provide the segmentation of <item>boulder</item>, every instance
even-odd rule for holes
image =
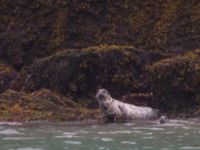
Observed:
[[[110,46],[104,45],[100,45],[102,46],[91,47],[79,50],[72,49],[72,50],[69,49],[48,57],[40,59],[34,63],[25,70],[25,75],[24,91],[34,91],[43,88],[47,88],[58,92],[65,95],[72,96],[74,99],[86,97],[87,98],[94,98],[94,93],[95,95],[97,89],[101,87],[108,89],[115,96],[120,96],[128,93],[142,91],[146,90],[145,84],[148,78],[148,73],[146,68],[146,64],[150,64],[155,61],[161,58],[166,57],[164,54],[155,52],[148,52],[141,50],[139,50],[131,46],[118,46],[114,45]]]
[[[193,52],[189,52],[183,55],[174,57],[172,58],[164,59],[153,64],[149,67],[151,77],[150,80],[151,90],[152,88],[153,93],[156,98],[157,102],[156,103],[158,108],[160,108],[164,111],[166,112],[179,113],[185,113],[192,114],[199,113],[200,103],[200,51],[198,50],[197,50]]]

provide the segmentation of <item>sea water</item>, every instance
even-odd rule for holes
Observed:
[[[20,123],[0,122],[0,150],[200,150],[200,121],[196,120],[170,120],[170,122],[165,124],[160,125],[156,122],[142,122],[144,121],[130,123],[118,124],[94,124],[52,123],[43,122],[37,123]]]

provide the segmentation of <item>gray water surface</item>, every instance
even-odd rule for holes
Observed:
[[[16,123],[0,122],[0,150],[200,150],[200,122],[198,121],[171,120],[169,123],[162,125],[158,125],[157,122],[143,122],[120,124],[111,124],[89,125],[76,125],[65,123],[25,123],[27,124]]]

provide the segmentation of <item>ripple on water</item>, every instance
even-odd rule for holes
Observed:
[[[75,132],[64,132],[63,135],[77,135],[77,133]]]
[[[171,131],[167,131],[169,132],[165,132],[164,134],[174,134],[176,132]]]
[[[59,136],[55,136],[56,139],[69,138],[69,139],[74,138],[83,138],[81,136],[67,135],[61,135]]]
[[[146,147],[143,147],[143,149],[153,149],[153,147],[148,146],[144,146]]]
[[[100,139],[104,142],[110,142],[114,140],[111,138],[107,138],[105,137]]]
[[[0,122],[0,125],[14,125],[12,126],[22,125],[22,123],[16,122]]]
[[[99,131],[98,134],[129,134],[133,133],[129,130],[123,130],[119,131],[111,131],[109,132]]]
[[[181,147],[180,150],[200,150],[200,146],[198,147],[186,146],[185,147]]]
[[[128,144],[135,145],[136,143],[137,142],[127,141],[122,141],[121,144]]]
[[[55,136],[56,139],[63,138],[82,138],[82,137],[77,135],[79,134],[75,132],[65,132],[61,135],[59,135]]]
[[[83,143],[80,141],[64,141],[65,144],[75,145],[79,145]]]
[[[45,150],[41,148],[34,148],[28,147],[26,148],[19,148],[15,150]],[[12,150],[11,148],[10,150]]]
[[[32,140],[37,139],[39,138],[33,137],[4,137],[6,138],[2,138],[2,140]]]
[[[152,136],[145,137],[147,136],[141,138],[144,139],[154,139],[154,137]]]
[[[110,150],[110,148],[104,147],[98,147],[99,150]]]
[[[133,130],[146,130],[159,131],[163,131],[164,129],[165,128],[155,127],[134,127]]]
[[[131,132],[136,133],[143,133],[143,131],[138,130],[134,130]]]
[[[18,130],[10,129],[6,129],[1,131],[0,130],[0,134],[9,135],[25,135],[23,133],[16,131]]]

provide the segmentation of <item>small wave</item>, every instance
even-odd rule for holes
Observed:
[[[24,135],[24,134],[17,131],[18,130],[10,129],[6,129],[1,131],[0,130],[0,134],[9,135]]]
[[[143,133],[143,131],[138,130],[134,130],[131,132],[136,133]]]
[[[59,136],[55,136],[56,139],[67,138],[83,138],[81,136],[71,135],[61,135]]]
[[[89,132],[85,130],[81,130],[76,133],[85,134],[89,133]]]
[[[14,126],[18,125],[22,125],[22,123],[16,122],[0,122],[0,125],[14,125]]]
[[[65,144],[78,145],[82,144],[82,142],[78,141],[64,141]]]
[[[148,133],[144,133],[144,135],[153,135],[153,133],[151,132],[146,132]]]
[[[74,136],[78,134],[75,132],[64,132],[63,135],[74,135]]]
[[[98,147],[99,150],[103,150],[107,148],[104,147]]]
[[[143,147],[143,149],[153,149],[153,147],[145,146],[147,147]]]
[[[123,130],[125,131],[121,130],[123,131],[111,131],[109,132],[99,131],[98,134],[129,134],[133,133],[129,130]]]
[[[26,148],[19,148],[15,150],[45,150],[41,148],[33,148],[29,147],[31,148],[28,147]]]
[[[102,138],[100,139],[104,142],[110,142],[114,140],[111,138]]]
[[[124,144],[128,144],[135,145],[136,143],[137,142],[127,141],[123,141],[120,143]]]
[[[166,132],[164,133],[166,134],[174,134],[176,132],[170,131]]]
[[[198,147],[187,146],[179,148],[181,150],[200,150],[200,146]]]
[[[2,140],[32,140],[37,139],[39,138],[33,137],[5,137],[7,138],[2,138]]]
[[[154,137],[150,136],[148,137],[142,137],[142,139],[154,139]]]
[[[132,129],[137,130],[139,129],[142,130],[148,130],[159,131],[163,131],[164,129],[165,128],[153,127],[137,127]]]

